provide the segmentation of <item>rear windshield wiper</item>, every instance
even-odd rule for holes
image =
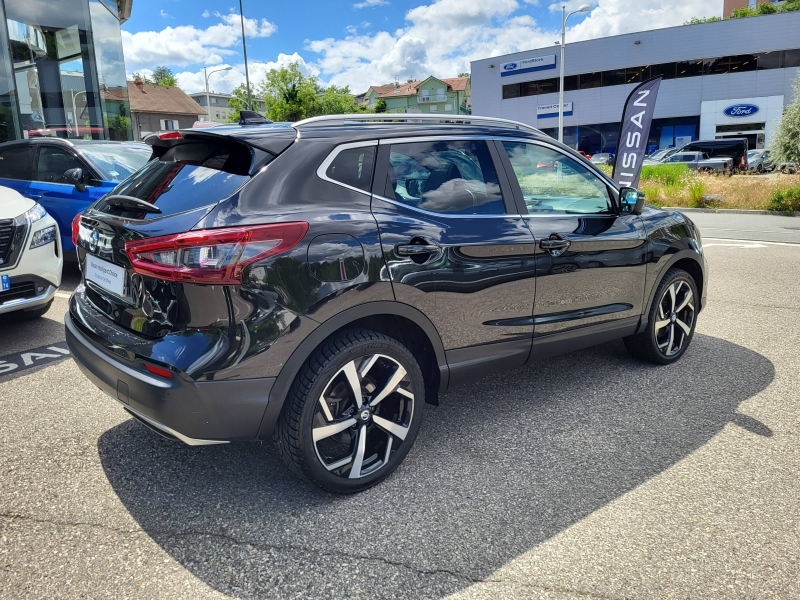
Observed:
[[[156,206],[146,201],[135,197],[124,195],[113,195],[105,198],[104,201],[109,206],[121,208],[131,211],[162,214],[162,210]]]

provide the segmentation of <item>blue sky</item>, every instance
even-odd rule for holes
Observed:
[[[561,4],[546,0],[273,0],[244,0],[251,79],[257,83],[268,69],[297,61],[306,73],[316,75],[324,84],[349,85],[353,92],[364,92],[370,85],[434,75],[449,78],[469,69],[469,60],[550,45],[559,37]],[[170,66],[177,75],[179,85],[190,93],[204,89],[203,65],[215,69],[229,66],[233,69],[210,76],[210,87],[224,93],[245,80],[237,0],[134,0],[132,18],[122,26],[127,72],[146,72],[160,65]],[[722,0],[693,0],[688,3],[666,3],[661,0],[588,0],[592,11],[574,16],[569,20],[568,41],[681,24],[693,16],[711,16],[722,12]],[[569,11],[587,0],[565,0]]]

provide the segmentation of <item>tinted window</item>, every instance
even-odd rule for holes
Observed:
[[[792,50],[786,50],[784,53],[784,67],[788,68],[791,67],[800,67],[800,49],[796,49]]]
[[[781,68],[782,64],[782,51],[772,51],[770,52],[765,52],[757,55],[757,68],[760,70]]]
[[[16,147],[0,150],[0,178],[10,179],[27,180],[31,180],[31,169],[33,153],[32,147],[28,146],[18,146]]]
[[[756,55],[739,55],[730,57],[730,72],[734,73],[750,71],[756,70],[757,64]]]
[[[393,144],[390,149],[390,164],[387,178],[386,195],[404,204],[427,211],[445,214],[503,214],[505,210],[497,176],[486,145],[484,141],[439,141],[401,144]]]
[[[528,212],[532,214],[604,214],[613,212],[613,207],[606,184],[596,175],[575,159],[543,146],[532,144],[512,142],[503,142],[503,146],[507,154],[517,180],[520,186]]]
[[[502,89],[503,91],[503,99],[515,98],[520,96],[520,84],[516,84],[504,85]]]
[[[664,79],[671,79],[675,78],[676,74],[676,63],[672,62],[670,63],[666,63],[654,65],[650,65],[650,77],[655,77],[660,75]]]
[[[39,150],[37,163],[35,181],[64,184],[70,183],[64,175],[65,171],[75,168],[81,168],[85,170],[87,168],[70,151],[58,147],[48,146],[41,146]]]
[[[333,161],[326,170],[326,176],[336,181],[364,191],[369,191],[372,174],[375,151],[375,146],[345,149],[336,155]]]
[[[573,91],[578,89],[578,75],[573,75],[571,76],[565,76],[564,81],[564,91]]]
[[[579,89],[586,89],[593,88],[601,86],[601,72],[594,72],[592,73],[581,74],[579,77]]]
[[[683,61],[677,63],[677,77],[680,78],[703,75],[704,61],[702,60],[693,60],[691,61]]]
[[[156,205],[165,215],[182,212],[221,201],[231,195],[250,178],[246,175],[229,172],[247,159],[239,155],[241,149],[223,144],[187,143],[170,148],[159,160],[153,160],[113,190],[110,194],[131,196]],[[113,214],[119,213],[120,209],[100,205],[98,209]],[[153,218],[157,213],[137,214],[136,218]]]
[[[625,69],[614,69],[616,70],[604,71],[602,74],[603,87],[604,86],[622,85],[626,83],[626,74]]]

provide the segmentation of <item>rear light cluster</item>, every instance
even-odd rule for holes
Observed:
[[[79,236],[81,215],[83,213],[79,213],[72,219],[71,229],[71,233],[72,241],[73,245],[77,247],[77,244]]]
[[[124,250],[131,263],[133,271],[142,275],[170,281],[204,284],[241,285],[243,270],[251,264],[286,251],[296,246],[304,237],[308,229],[308,222],[290,222],[270,225],[200,230],[127,242]]]

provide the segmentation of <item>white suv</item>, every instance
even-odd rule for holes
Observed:
[[[33,319],[42,316],[50,307],[61,280],[63,256],[57,223],[38,203],[21,195],[11,188],[0,187],[0,314],[18,311],[17,316],[22,319]]]

